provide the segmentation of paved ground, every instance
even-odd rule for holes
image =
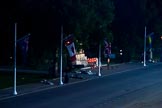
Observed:
[[[62,86],[65,86],[69,84],[77,83],[81,81],[89,80],[95,78],[99,78],[98,73],[98,68],[93,69],[89,70],[89,74],[78,73],[74,75],[75,74],[71,74],[73,75],[73,78],[70,78],[68,83],[66,83],[62,85],[60,85],[60,79],[58,78],[59,79],[54,79],[50,80],[51,84],[47,82],[45,83],[37,82],[39,83],[29,84],[25,85],[17,86],[17,91],[18,95],[21,95],[33,92],[36,92],[47,89],[54,88]],[[139,63],[135,63],[131,62],[133,63],[128,63],[116,64],[110,65],[110,67],[108,70],[106,66],[103,66],[101,69],[101,76],[99,77],[102,77],[106,75],[110,75],[120,73],[125,71],[126,70],[130,70],[143,67],[143,64]],[[1,100],[15,96],[13,94],[13,87],[9,87],[11,88],[1,89],[0,92],[0,100]],[[90,73],[92,72],[93,74]]]

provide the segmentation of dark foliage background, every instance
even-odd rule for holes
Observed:
[[[156,52],[155,56],[159,57],[159,51],[161,43],[160,37],[162,33],[162,22],[161,17],[162,7],[162,0],[6,0],[0,2],[0,51],[1,49],[0,58],[0,65],[8,65],[13,63],[13,59],[9,58],[13,56],[14,34],[14,23],[17,22],[18,26],[17,30],[18,39],[22,37],[28,33],[31,33],[28,56],[28,61],[30,66],[35,66],[47,64],[52,60],[56,62],[59,56],[60,45],[61,27],[62,24],[64,28],[64,37],[70,34],[75,34],[75,42],[77,50],[81,49],[81,48],[85,49],[87,56],[96,56],[98,53],[98,44],[101,43],[103,49],[103,39],[106,37],[112,44],[112,53],[118,54],[120,49],[122,49],[126,61],[129,61],[133,59],[139,59],[139,57],[143,51],[144,27],[147,26],[147,30],[148,34],[154,31],[153,46],[155,52]],[[21,59],[20,52],[18,49],[18,64],[21,65]],[[63,52],[67,60],[66,52],[67,53],[65,46]]]

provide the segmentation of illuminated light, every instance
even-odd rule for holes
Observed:
[[[66,46],[70,44],[70,41],[66,41],[65,43],[65,47]]]
[[[88,57],[87,62],[92,63],[97,61],[97,58],[89,58]]]
[[[68,44],[71,42],[67,41],[67,45]]]
[[[83,45],[83,43],[80,43],[80,45]]]
[[[110,63],[110,59],[107,59],[107,62]]]

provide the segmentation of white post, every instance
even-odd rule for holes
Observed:
[[[153,57],[152,48],[150,46],[150,62],[153,62]]]
[[[61,26],[61,44],[60,57],[60,85],[63,85],[62,76],[62,53],[63,41],[63,26]]]
[[[17,23],[15,23],[15,34],[14,38],[15,36],[14,41],[14,90],[13,94],[16,95],[17,95],[16,86],[16,54],[17,40]]]
[[[146,34],[147,36],[146,31],[146,27],[145,25],[145,29],[144,40],[144,66],[146,66]]]
[[[101,46],[99,42],[99,56],[98,65],[99,69],[98,76],[101,76],[101,71],[100,73],[101,68],[100,70],[101,64]]]

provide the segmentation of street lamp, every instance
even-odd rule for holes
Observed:
[[[101,76],[101,68],[100,70],[101,66],[101,44],[99,42],[99,58],[98,63],[99,69],[98,76]]]
[[[145,27],[144,40],[144,66],[146,66],[146,25]]]
[[[98,72],[98,76],[101,76],[101,44],[99,40],[99,53],[98,51],[99,54],[98,59],[99,57],[98,62],[98,68],[99,66],[98,70],[99,68]],[[101,30],[103,26],[104,25],[100,25],[99,28],[99,30]]]

